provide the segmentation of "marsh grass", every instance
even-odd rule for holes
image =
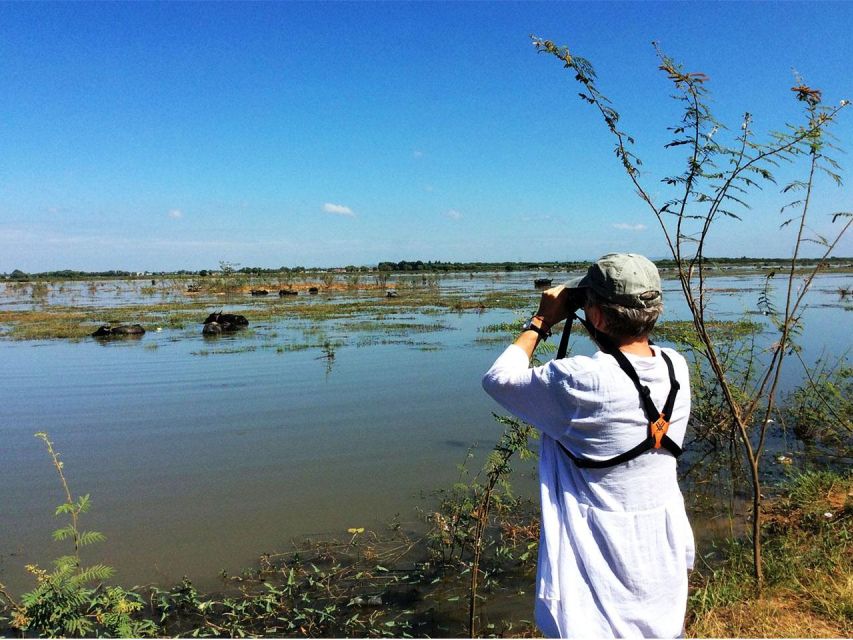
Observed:
[[[74,296],[66,296],[61,304],[45,304],[37,308],[0,312],[0,336],[16,340],[77,339],[87,336],[102,323],[141,323],[147,330],[156,327],[184,329],[200,323],[211,311],[224,308],[244,314],[251,323],[297,319],[315,323],[330,321],[349,321],[343,330],[358,332],[393,330],[403,332],[442,331],[450,328],[442,323],[408,323],[394,318],[407,313],[435,316],[451,313],[483,312],[492,309],[521,309],[533,304],[538,293],[526,290],[471,294],[440,289],[436,276],[420,275],[403,280],[399,297],[387,298],[383,287],[362,284],[358,290],[352,289],[352,283],[312,296],[251,298],[238,287],[253,286],[232,273],[226,283],[206,277],[203,291],[197,295],[186,296],[186,278],[160,279],[153,286],[149,281],[92,281],[76,283],[75,287],[89,294],[90,302],[83,306],[68,303]],[[20,296],[30,288],[30,283],[6,283],[3,290],[8,296]],[[98,305],[99,299],[106,292],[110,294],[108,305]],[[276,286],[265,281],[265,286],[274,292]],[[364,318],[377,318],[376,325]]]
[[[692,589],[688,614],[687,635],[698,637],[850,637],[853,632],[853,474],[841,475],[826,471],[811,471],[792,477],[782,489],[781,496],[768,502],[763,532],[766,590],[762,597],[755,596],[751,543],[740,540],[727,541],[697,562],[697,568],[691,576]]]
[[[86,310],[68,310],[58,313],[53,310],[37,309],[39,310],[22,310],[0,311],[0,325],[7,329],[3,336],[16,340],[37,340],[58,338],[67,339],[79,339],[89,335],[97,328],[97,322],[94,314]]]
[[[748,320],[743,319],[734,321],[706,321],[705,326],[707,331],[721,341],[726,342],[748,338],[764,330],[761,324]],[[692,321],[665,321],[657,324],[653,330],[652,337],[657,340],[662,340],[678,344],[691,346],[697,344],[698,336]]]
[[[44,301],[47,297],[50,291],[50,286],[45,282],[36,282],[31,285],[30,294],[33,300]]]

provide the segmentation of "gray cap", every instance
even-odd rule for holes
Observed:
[[[608,301],[628,308],[645,308],[660,304],[662,300],[662,293],[660,276],[656,266],[647,258],[639,254],[627,253],[612,253],[603,256],[590,266],[586,275],[566,282],[564,286],[571,288],[589,288]]]

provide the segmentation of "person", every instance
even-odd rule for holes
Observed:
[[[536,581],[535,621],[546,637],[642,637],[665,638],[682,636],[687,596],[687,577],[694,560],[694,541],[676,476],[676,456],[680,453],[690,411],[689,373],[685,359],[675,351],[652,344],[648,337],[663,308],[659,271],[650,260],[637,254],[608,254],[596,261],[582,278],[544,291],[536,314],[526,323],[516,341],[501,354],[482,379],[484,390],[505,408],[541,431],[540,454],[541,529]],[[530,360],[537,346],[555,324],[570,318],[582,306],[587,328],[600,349],[592,356],[573,356],[530,368]]]

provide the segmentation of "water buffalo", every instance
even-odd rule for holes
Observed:
[[[100,326],[96,331],[91,334],[94,337],[111,337],[134,336],[140,336],[145,333],[145,329],[140,324],[134,324],[130,325],[116,325],[118,326],[104,325]]]
[[[250,292],[252,296],[267,296],[269,293],[269,291],[265,289],[252,289]]]
[[[386,297],[389,298],[397,298],[399,294],[398,293],[397,291],[393,290],[387,290],[386,293]]]
[[[236,330],[237,327],[227,324],[220,324],[217,322],[209,322],[204,325],[202,333],[207,336],[214,335],[220,335],[226,330],[226,326],[230,330]]]
[[[219,312],[211,313],[204,322],[204,324],[215,322],[222,324],[225,323],[231,324],[237,326],[248,326],[249,322],[243,315],[225,313]]]
[[[205,326],[203,330],[203,335],[217,335],[226,332],[233,332],[249,325],[248,320],[242,315],[223,313],[221,311],[210,314],[204,322]]]
[[[318,287],[310,287],[308,291],[310,295],[311,294],[318,294],[319,290]]]
[[[552,283],[552,279],[543,278],[539,278],[534,280],[534,284],[535,288],[546,288],[550,287]]]
[[[297,290],[289,289],[281,289],[278,294],[280,297],[287,296],[291,296],[298,295],[298,291]]]

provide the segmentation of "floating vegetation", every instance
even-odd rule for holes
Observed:
[[[514,322],[506,322],[487,325],[479,328],[478,331],[485,333],[516,333],[520,331],[521,327],[521,321],[516,321]]]
[[[192,351],[190,355],[204,356],[226,354],[233,354],[257,351],[257,347],[253,345],[245,345],[247,346],[234,347],[230,347],[219,349],[213,349],[209,350],[207,349],[196,351]]]
[[[342,330],[349,332],[380,332],[384,334],[400,334],[451,330],[454,328],[447,324],[439,322],[431,323],[403,322],[399,322],[379,320],[361,320],[363,321],[341,323],[337,326]]]
[[[474,344],[480,346],[492,346],[500,344],[508,344],[508,338],[502,335],[496,335],[494,336],[482,337],[478,337],[474,339]]]
[[[693,344],[697,338],[696,329],[691,321],[667,321],[656,324],[651,336],[656,340],[666,341],[678,344]],[[707,331],[723,339],[733,340],[740,339],[759,333],[764,329],[762,324],[748,320],[738,320],[734,321],[717,321],[707,322],[705,326]]]
[[[423,351],[437,351],[443,349],[444,345],[434,342],[419,341],[400,337],[366,336],[358,339],[354,346],[360,348],[381,345],[398,345],[414,347]]]

